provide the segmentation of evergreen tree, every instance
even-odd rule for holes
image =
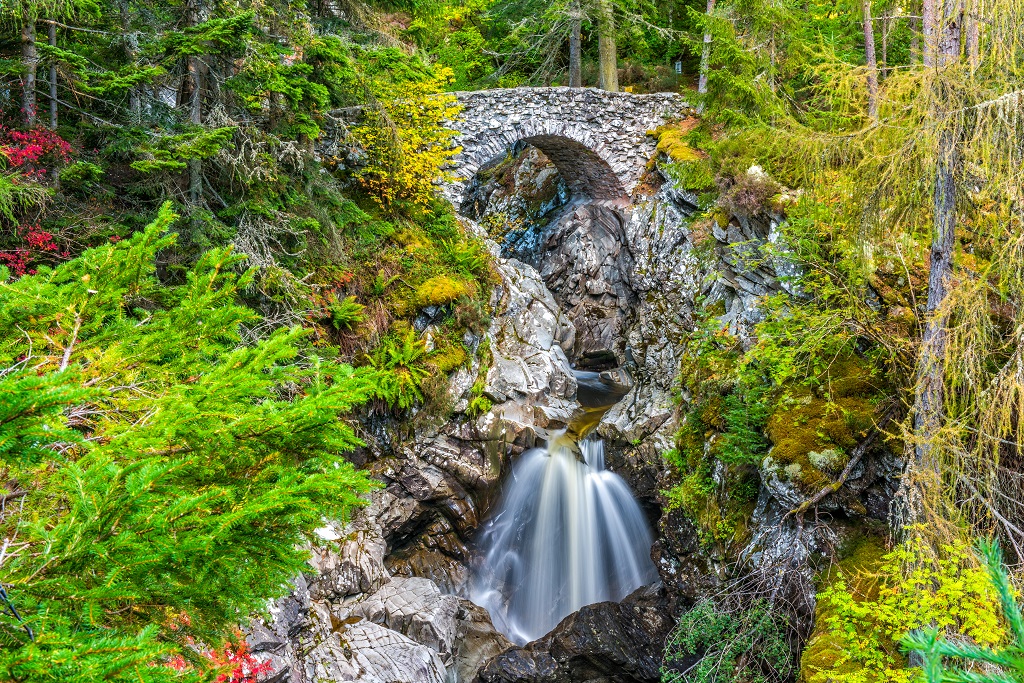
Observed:
[[[371,484],[340,455],[359,442],[341,416],[368,397],[372,384],[367,375],[306,352],[301,329],[281,329],[254,345],[241,344],[240,330],[256,316],[236,299],[253,274],[231,268],[242,258],[223,248],[208,252],[190,269],[182,285],[166,287],[155,276],[157,252],[174,244],[166,232],[174,217],[166,206],[152,225],[129,240],[90,251],[55,268],[11,282],[0,271],[0,443],[6,503],[0,523],[6,540],[0,558],[10,608],[0,618],[0,679],[15,681],[123,681],[208,680],[218,672],[200,653],[230,640],[237,626],[287,589],[289,579],[304,569],[308,544],[325,518],[343,518]],[[176,656],[192,663],[184,674],[172,666]]]

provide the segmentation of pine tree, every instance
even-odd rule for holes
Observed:
[[[304,352],[302,329],[282,329],[252,346],[241,343],[240,327],[255,320],[255,312],[237,303],[237,291],[251,280],[252,272],[237,273],[238,256],[223,248],[204,253],[180,286],[165,287],[155,275],[156,254],[174,243],[166,232],[174,217],[166,206],[152,225],[129,240],[88,251],[79,258],[10,283],[0,268],[0,406],[0,452],[9,496],[19,496],[19,506],[7,505],[0,522],[7,541],[0,559],[10,608],[0,618],[0,680],[66,682],[205,680],[214,674],[199,653],[229,640],[237,626],[287,589],[288,580],[304,569],[308,544],[325,518],[343,518],[371,484],[339,455],[359,442],[341,416],[370,395],[369,376]],[[167,665],[182,656],[193,665],[185,674]]]

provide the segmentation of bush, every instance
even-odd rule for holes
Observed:
[[[1024,679],[1024,618],[1016,600],[1018,593],[1013,586],[1002,560],[1002,555],[997,541],[983,541],[978,543],[978,553],[983,562],[993,588],[999,599],[1004,620],[1008,626],[1012,641],[1004,647],[993,648],[943,636],[938,628],[932,627],[909,634],[901,641],[906,648],[916,650],[922,654],[925,662],[924,671],[927,683],[940,683],[945,680],[967,683],[1003,683],[1008,680],[1017,681]],[[963,665],[968,670],[948,669],[943,657]]]
[[[332,302],[329,306],[329,311],[331,315],[331,321],[335,328],[339,330],[351,330],[358,326],[364,319],[365,306],[359,304],[354,296],[349,296],[342,300]]]
[[[199,651],[234,639],[238,622],[265,608],[307,564],[309,544],[325,518],[342,519],[373,485],[340,455],[360,443],[342,416],[370,396],[368,374],[313,356],[300,329],[281,329],[252,344],[242,342],[241,329],[259,316],[238,302],[253,273],[239,269],[242,258],[227,248],[208,252],[173,286],[157,278],[157,255],[174,244],[166,232],[174,217],[165,206],[154,224],[131,238],[85,252],[81,257],[8,283],[0,273],[0,413],[0,470],[25,493],[2,516],[4,535],[18,540],[4,556],[3,585],[21,617],[0,609],[0,681],[197,683],[232,674],[233,662],[208,661]],[[190,663],[187,671],[161,665],[180,658]]]
[[[802,666],[806,683],[863,683],[868,680],[901,683],[915,679],[917,673],[901,650],[900,639],[909,631],[930,625],[943,630],[949,629],[962,633],[977,645],[989,648],[1005,642],[1006,632],[1000,620],[998,595],[984,570],[975,564],[967,546],[955,544],[942,545],[937,556],[919,534],[875,561],[834,569],[825,588],[818,595],[817,630],[805,651]]]
[[[88,194],[103,175],[103,169],[94,163],[79,161],[65,166],[59,173],[60,186],[63,190],[72,194],[81,195]]]
[[[793,670],[792,654],[786,634],[788,623],[786,617],[775,611],[766,599],[755,599],[747,604],[726,610],[709,599],[704,599],[683,615],[667,642],[662,673],[662,683],[761,683],[788,679]]]
[[[394,334],[387,336],[371,356],[371,364],[377,371],[374,393],[377,398],[383,400],[389,408],[406,411],[424,398],[422,387],[425,378],[431,374],[426,364],[429,355],[424,341],[417,338],[415,330],[409,329],[406,334],[401,336]]]

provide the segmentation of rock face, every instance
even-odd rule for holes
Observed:
[[[489,356],[452,375],[449,390],[455,402],[455,419],[418,430],[412,443],[394,443],[383,430],[369,430],[367,450],[359,455],[369,472],[385,486],[372,494],[371,505],[356,512],[346,524],[330,523],[318,531],[324,542],[312,550],[310,573],[296,579],[293,593],[272,605],[270,622],[252,624],[248,640],[254,655],[272,664],[267,680],[277,683],[323,683],[357,680],[366,683],[456,683],[473,680],[484,663],[512,645],[494,629],[487,612],[458,596],[465,588],[471,557],[467,544],[509,458],[546,436],[548,430],[565,427],[575,409],[576,384],[565,350],[573,347],[575,330],[535,270],[519,262],[499,259],[496,265],[502,279],[491,302],[496,314],[486,335]],[[465,414],[476,376],[484,376],[484,394],[495,403],[491,412],[473,419]]]
[[[444,594],[435,582],[427,578],[391,576],[385,567],[386,533],[393,525],[393,497],[386,491],[376,492],[371,506],[357,512],[347,526],[329,525],[322,535],[341,542],[315,549],[310,574],[297,578],[292,594],[272,604],[270,623],[253,623],[247,640],[254,655],[272,665],[265,680],[283,683],[331,683],[351,680],[367,683],[454,683],[471,680],[483,662],[511,645],[502,635],[496,632],[484,612],[452,594]]]
[[[466,198],[466,185],[478,171],[497,158],[501,158],[518,143],[524,142],[539,148],[555,165],[575,196],[599,199],[623,199],[634,191],[654,151],[655,143],[646,133],[663,124],[666,118],[686,112],[689,108],[677,95],[670,93],[643,95],[610,92],[589,88],[518,88],[455,93],[463,108],[459,120],[450,123],[460,134],[457,142],[462,148],[453,173],[463,180],[447,187],[445,192],[458,209]]]

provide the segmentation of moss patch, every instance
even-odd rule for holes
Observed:
[[[422,283],[416,290],[415,298],[418,305],[422,307],[448,304],[462,297],[470,295],[472,290],[469,283],[444,275],[430,278]]]
[[[812,493],[830,484],[849,461],[849,451],[867,436],[874,423],[877,413],[873,398],[880,389],[868,366],[855,355],[837,359],[815,378],[815,386],[811,389],[802,387],[780,403],[768,420],[766,433],[774,446],[770,454],[772,462],[793,482],[806,492]]]
[[[829,674],[853,674],[861,669],[860,663],[853,661],[839,663],[843,653],[841,643],[837,642],[830,624],[834,616],[834,609],[828,601],[820,600],[816,604],[814,629],[802,653],[798,678],[799,683],[823,683],[831,678]],[[876,575],[883,562],[886,551],[884,540],[878,536],[868,534],[855,536],[840,549],[840,561],[818,576],[819,592],[838,578],[843,577],[853,589],[855,594],[867,595],[869,599],[876,599],[878,591]]]
[[[699,123],[699,119],[689,118],[681,121],[660,126],[650,134],[658,140],[657,152],[663,154],[670,160],[677,163],[698,161],[709,158],[707,154],[691,146],[688,138],[689,134]]]

